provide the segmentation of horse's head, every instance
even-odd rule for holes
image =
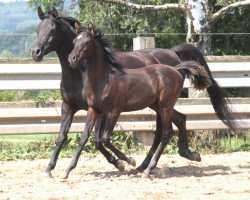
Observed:
[[[44,13],[40,7],[38,9],[38,15],[41,20],[41,21],[37,27],[37,37],[34,42],[33,48],[31,50],[33,59],[36,61],[41,61],[43,58],[43,56],[53,51],[60,50],[62,43],[70,46],[73,48],[72,40],[76,37],[76,33],[74,29],[74,25],[76,22],[80,26],[79,22],[73,18],[69,17],[59,16],[57,10],[54,8],[45,13]],[[72,41],[68,41],[68,45],[66,43],[67,41],[61,41],[64,40],[65,32],[67,35],[67,39],[70,38]],[[72,50],[70,49],[69,53]]]
[[[38,11],[38,15],[41,20],[41,21],[37,27],[36,32],[37,32],[37,36],[34,42],[33,48],[31,50],[33,59],[36,61],[42,61],[44,55],[45,55],[55,50],[57,44],[59,43],[60,39],[60,32],[58,24],[52,19],[54,19],[58,18],[58,14],[55,8],[52,9],[52,10],[45,14],[39,6]]]
[[[88,26],[88,28],[87,32],[82,32],[78,24],[75,25],[75,30],[79,33],[73,42],[74,44],[74,48],[70,54],[69,55],[68,59],[70,63],[72,68],[76,68],[79,61],[86,59],[92,54],[94,45],[95,33],[94,27],[92,23],[91,22]]]

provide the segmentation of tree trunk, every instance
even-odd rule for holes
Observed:
[[[192,43],[198,48],[204,52],[207,55],[211,53],[211,37],[209,33],[210,33],[209,13],[210,9],[209,1],[207,0],[188,0],[188,4],[190,8],[190,9],[187,10],[187,20],[188,28],[187,39],[186,37],[187,42]]]

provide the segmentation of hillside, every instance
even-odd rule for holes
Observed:
[[[0,2],[0,18],[1,16],[0,25],[0,31],[1,33],[6,32],[14,32],[22,29],[23,30],[27,28],[33,26],[34,28],[37,23],[38,25],[39,19],[35,11],[29,7],[25,1],[17,1],[15,2],[6,3]]]

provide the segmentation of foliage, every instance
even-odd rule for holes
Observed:
[[[61,99],[60,92],[59,90],[33,90],[31,91],[24,91],[26,92],[18,91],[0,91],[0,102],[5,102],[9,101],[10,102],[14,101],[27,100],[32,100],[38,103],[48,101],[52,101],[59,100]]]
[[[0,91],[0,102],[13,101],[19,100],[19,97],[18,92],[12,91]]]
[[[19,136],[1,136],[0,147],[0,160],[30,159],[48,158],[51,156],[55,143],[56,139],[56,135],[37,135],[23,136],[17,135]],[[240,133],[237,142],[232,131],[230,141],[228,138],[228,132],[224,131],[216,132],[213,134],[203,131],[194,134],[191,130],[189,133],[189,138],[191,149],[204,153],[221,153],[237,151],[250,151],[250,131],[246,134]],[[126,154],[147,154],[141,143],[134,140],[132,133],[126,132],[115,132],[112,138],[112,143],[120,150]],[[60,157],[72,157],[79,143],[81,136],[80,132],[75,134],[70,134],[68,139],[66,143],[65,143],[61,152]],[[170,154],[178,154],[178,136],[175,134],[171,139],[164,152]],[[89,139],[83,151],[86,152],[91,156],[95,156],[99,153],[95,148],[93,134],[92,134]],[[19,142],[10,142],[13,140],[17,141]]]
[[[29,139],[25,136],[24,142],[19,136],[18,139],[19,143],[10,141],[15,138],[7,136],[3,138],[0,142],[0,160],[30,159],[47,158],[51,156],[55,142],[55,136],[51,137],[47,137],[43,139],[39,139],[39,136],[36,141],[26,141]],[[134,140],[131,133],[123,132],[115,132],[112,138],[112,142],[118,149],[127,154],[134,153],[140,153],[143,149],[142,145]],[[62,157],[72,157],[75,151],[78,146],[81,136],[78,132],[77,134],[70,134],[68,140],[64,145],[62,151],[60,155]],[[85,146],[84,151],[88,153],[93,156],[97,154],[97,150],[95,148],[93,134],[89,137],[89,140]]]
[[[248,33],[250,32],[249,16],[250,10],[250,6],[246,7],[244,7],[236,9],[226,14],[223,18],[219,20],[213,25],[212,32],[219,33],[226,33],[226,36],[225,34],[212,36],[212,47],[213,51],[212,54],[217,55],[234,55],[238,54],[243,55],[249,55],[250,53],[250,46],[245,44],[250,44],[250,37]],[[239,33],[238,35],[236,34],[229,34],[232,33]],[[240,34],[242,33],[247,33],[245,34]]]
[[[243,131],[238,133],[238,138],[236,138],[236,134],[232,131],[224,130],[218,131],[220,130],[216,130],[212,132],[210,131],[190,131],[188,132],[189,138],[188,137],[189,144],[192,149],[196,149],[198,152],[207,153],[222,153],[238,151],[250,151],[250,132],[245,132]]]
[[[24,56],[26,57],[30,55],[30,48],[33,42],[34,36],[35,24],[39,23],[38,22],[38,18],[34,12],[30,12],[32,9],[27,6],[26,2],[17,2],[13,3],[0,3],[0,14],[1,18],[0,25],[0,30],[1,34],[0,41],[0,57],[5,58],[18,57]]]
[[[99,1],[82,0],[78,3],[79,9],[76,13],[77,18],[84,24],[86,24],[90,21],[94,22],[98,28],[100,28],[107,35],[111,38],[112,36],[112,42],[114,43],[114,47],[123,50],[132,50],[132,37],[141,36],[156,36],[156,43],[157,47],[169,48],[177,43],[184,42],[186,38],[178,36],[173,37],[172,33],[181,32],[185,32],[185,19],[183,15],[179,13],[177,17],[175,12],[171,11],[160,11],[156,12],[136,10],[124,7],[119,5],[109,4]],[[158,0],[157,4],[165,3],[170,1],[166,1]],[[120,36],[120,34],[124,34],[128,35],[128,39],[123,36]],[[144,2],[151,3],[155,3],[155,1],[146,1]],[[144,3],[141,0],[140,3]],[[123,41],[122,43],[119,41]]]
[[[62,9],[64,4],[64,0],[29,0],[28,3],[31,7],[38,8],[38,6],[39,6],[43,5],[45,8],[45,10],[48,10],[52,8],[53,6],[56,7],[60,8],[61,11]]]

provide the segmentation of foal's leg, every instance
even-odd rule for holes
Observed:
[[[55,147],[48,165],[45,171],[45,174],[46,172],[47,176],[52,177],[51,170],[53,170],[55,168],[58,157],[63,144],[67,139],[67,135],[73,119],[74,113],[75,115],[76,110],[72,109],[72,107],[64,102],[62,103],[61,112],[61,125],[59,134],[56,142],[56,146]]]
[[[90,107],[89,107],[87,115],[86,123],[85,124],[85,128],[83,134],[81,138],[77,149],[68,168],[65,170],[65,174],[63,178],[66,179],[67,179],[71,170],[75,168],[79,159],[81,153],[85,144],[87,143],[90,133],[92,130],[95,123],[95,122],[97,115],[96,111]]]
[[[109,113],[106,117],[106,121],[104,130],[103,135],[103,142],[106,148],[112,149],[113,152],[115,150],[111,147],[114,146],[110,143],[110,139],[114,128],[120,114],[121,113]],[[124,163],[120,160],[118,159],[113,161],[114,166],[120,171],[124,171],[125,167]],[[117,154],[117,151],[121,153],[118,157],[121,156],[122,153],[116,149],[117,150],[116,152]],[[123,159],[125,159],[126,156],[123,154],[124,155]]]
[[[179,144],[178,142],[179,150],[179,155],[193,161],[201,161],[201,159],[200,154],[196,152],[192,152],[192,151],[188,149],[188,144],[186,132],[186,116],[183,114],[175,110],[174,111],[172,114],[171,118],[174,124],[175,124],[179,131]]]
[[[98,119],[95,125],[95,137],[94,139],[96,148],[105,156],[109,163],[114,164],[115,164],[114,162],[115,158],[105,149],[102,143],[102,136],[104,131],[104,127],[106,122],[106,118],[104,114],[101,114],[98,118]],[[135,160],[132,158],[131,157],[129,158],[124,154],[117,149],[110,143],[111,148],[110,149],[118,158],[127,162],[127,163],[132,165],[135,166],[136,164]]]
[[[154,134],[155,134],[154,138],[153,143],[146,157],[142,163],[137,169],[138,171],[143,172],[148,166],[153,156],[161,141],[162,135],[162,125],[161,118],[159,114],[157,114],[156,119],[156,130]]]
[[[172,125],[170,120],[169,111],[165,111],[164,114],[164,116],[162,116],[162,135],[161,142],[159,146],[155,152],[148,166],[144,171],[145,174],[147,175],[151,174],[150,173],[156,166],[162,153],[168,142],[168,135],[172,133],[170,132],[174,132],[173,131]]]

